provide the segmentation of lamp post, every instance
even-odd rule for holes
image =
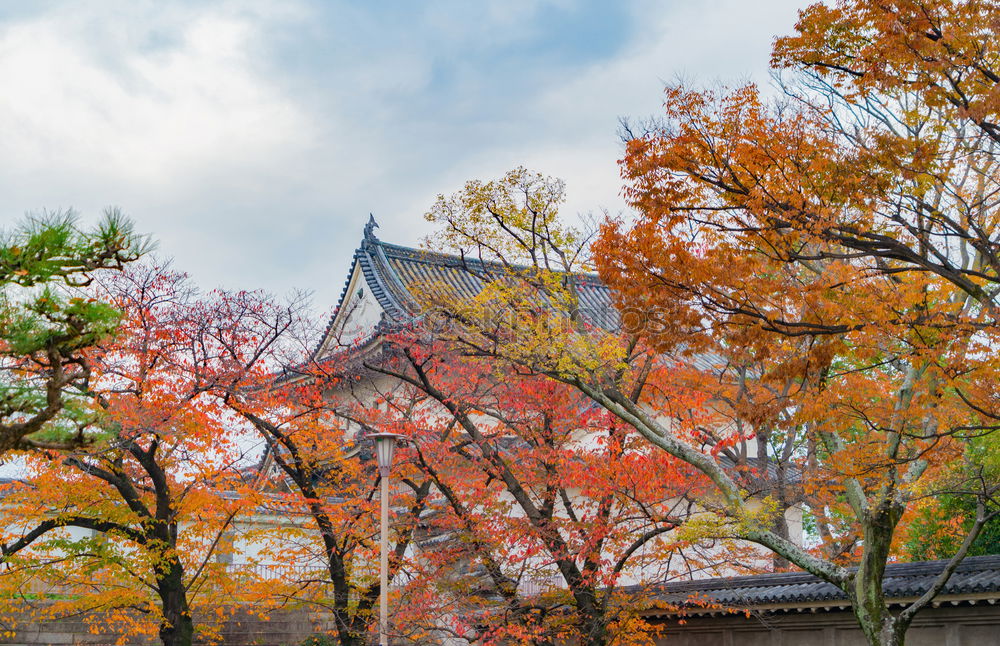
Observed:
[[[388,646],[388,523],[389,501],[389,480],[396,440],[404,439],[402,435],[391,433],[375,433],[368,436],[374,442],[379,473],[381,481],[380,556],[380,605],[379,628],[379,646]]]

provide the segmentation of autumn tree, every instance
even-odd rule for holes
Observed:
[[[698,490],[694,471],[636,444],[640,438],[571,389],[528,374],[505,375],[489,361],[476,361],[446,343],[434,343],[435,330],[415,322],[411,330],[384,330],[375,349],[348,344],[319,361],[304,343],[297,350],[277,342],[263,360],[231,348],[226,363],[258,366],[243,378],[214,388],[219,399],[256,428],[267,443],[272,467],[266,473],[266,486],[301,523],[299,532],[288,534],[281,552],[290,565],[272,589],[292,603],[309,604],[331,612],[340,643],[359,644],[368,640],[380,591],[373,567],[377,553],[377,483],[367,433],[393,431],[414,440],[399,448],[395,466],[390,571],[394,589],[393,635],[423,640],[448,634],[469,639],[553,640],[572,636],[594,644],[618,643],[627,636],[640,640],[642,597],[618,591],[622,581],[659,581],[674,572],[708,567],[697,538],[677,536],[672,530],[681,522]],[[717,542],[711,548],[734,559],[751,558]],[[534,588],[545,593],[545,598],[524,591]],[[696,415],[701,407],[684,400]],[[482,566],[484,576],[470,574]]]
[[[28,477],[9,486],[3,497],[7,515],[18,520],[6,528],[2,547],[4,599],[18,612],[27,612],[32,591],[55,592],[58,597],[44,599],[38,610],[46,616],[71,612],[99,611],[99,630],[157,634],[164,646],[191,645],[195,635],[195,611],[223,612],[252,581],[226,567],[223,558],[249,526],[239,524],[240,517],[259,506],[252,479],[245,476],[246,458],[235,418],[210,395],[211,387],[243,371],[239,364],[218,365],[227,348],[255,346],[266,341],[269,330],[260,322],[258,301],[253,294],[217,292],[200,297],[183,275],[164,267],[144,267],[101,279],[93,295],[124,313],[117,336],[88,351],[89,376],[77,385],[79,398],[92,404],[82,412],[102,435],[72,452],[28,455]]]
[[[723,97],[670,87],[665,123],[630,144],[623,164],[629,198],[639,213],[634,221],[609,219],[593,249],[593,262],[614,295],[614,316],[590,312],[583,236],[559,223],[554,207],[561,201],[561,186],[520,169],[495,182],[470,182],[460,194],[440,198],[428,215],[449,233],[443,242],[465,258],[481,256],[487,263],[465,265],[484,285],[475,303],[461,303],[441,292],[428,295],[427,308],[451,322],[446,337],[466,350],[529,369],[574,387],[664,451],[695,468],[713,484],[701,504],[715,514],[713,534],[751,542],[839,587],[850,599],[860,626],[872,644],[901,644],[912,617],[937,594],[995,510],[996,472],[967,449],[971,438],[993,432],[992,400],[996,366],[979,302],[934,272],[913,271],[824,241],[817,217],[872,218],[879,207],[897,214],[900,202],[883,182],[890,172],[864,174],[859,160],[846,158],[828,123],[814,116],[819,103],[794,110],[787,102],[769,112],[750,88]],[[974,496],[977,514],[949,564],[924,594],[899,614],[890,614],[881,591],[885,564],[899,547],[899,523],[922,499],[944,489]],[[649,374],[660,374],[675,387],[699,392],[716,415],[695,434],[679,435],[667,398],[657,398]],[[816,551],[803,548],[788,534],[785,509],[800,504],[816,525],[823,544]],[[816,216],[796,229],[792,215],[808,210]],[[887,226],[870,236],[907,233]],[[550,264],[550,258],[575,258],[578,264]],[[915,180],[900,172],[899,187]]]
[[[316,608],[331,613],[338,643],[360,646],[369,642],[378,618],[377,611],[381,591],[378,574],[379,481],[368,433],[393,429],[383,418],[385,401],[377,388],[373,389],[347,348],[337,356],[319,360],[311,354],[309,326],[302,312],[271,306],[258,311],[261,321],[269,321],[272,332],[258,348],[231,344],[218,356],[219,363],[242,367],[230,379],[217,381],[210,390],[220,403],[257,432],[268,450],[258,486],[269,495],[268,502],[294,522],[271,541],[282,562],[275,569],[280,578],[269,582],[269,593],[276,602]],[[397,459],[396,474],[406,476],[392,498],[394,514],[390,544],[389,582],[396,585],[407,563],[421,515],[431,490],[431,481]]]
[[[119,315],[107,302],[86,298],[81,289],[101,270],[120,269],[150,249],[147,238],[134,234],[130,221],[111,208],[94,228],[83,229],[72,212],[27,217],[19,226],[0,233],[0,284],[3,288],[0,304],[0,363],[4,373],[0,411],[0,454],[20,448],[80,444],[83,440],[83,422],[76,417],[68,393],[89,377],[86,350],[106,338],[115,329]]]
[[[477,643],[557,643],[568,641],[591,645],[648,642],[657,631],[641,619],[641,612],[655,606],[647,586],[712,568],[711,564],[725,558],[736,569],[741,561],[752,567],[753,556],[721,542],[702,543],[695,535],[676,531],[688,520],[705,484],[692,468],[650,448],[631,428],[590,402],[575,389],[530,372],[499,365],[491,358],[478,358],[446,342],[436,342],[440,331],[425,326],[388,336],[394,359],[368,363],[369,370],[390,376],[398,386],[387,399],[386,418],[415,442],[410,450],[419,469],[433,480],[435,495],[412,566],[413,579],[404,591],[402,606],[411,639],[437,633]],[[690,430],[698,422],[699,401],[674,402],[696,413],[678,424]]]
[[[997,57],[992,26],[1000,6],[976,2],[839,3],[833,8],[817,4],[802,12],[795,35],[776,41],[773,63],[786,71],[784,100],[767,102],[751,87],[706,92],[680,86],[668,87],[664,123],[630,143],[623,165],[627,197],[641,214],[634,226],[610,222],[598,250],[602,274],[629,304],[655,308],[661,302],[686,312],[733,348],[741,343],[753,360],[770,363],[760,374],[793,373],[798,391],[791,399],[799,426],[817,446],[816,459],[843,483],[841,492],[858,541],[856,571],[790,559],[846,591],[866,638],[873,644],[900,644],[913,617],[940,590],[995,509],[996,472],[970,448],[972,438],[995,430],[996,234],[993,200],[997,183],[992,101],[984,89]],[[888,611],[882,593],[882,575],[901,521],[925,495],[952,490],[972,496],[977,511],[943,572],[924,596],[897,614]]]
[[[797,34],[777,40],[771,62],[776,68],[790,71],[804,89],[789,94],[820,118],[832,110],[816,110],[816,98],[833,97],[843,113],[869,112],[871,124],[854,128],[864,134],[889,129],[869,154],[883,157],[872,168],[882,167],[882,173],[900,175],[911,182],[895,188],[887,204],[898,202],[903,208],[875,208],[871,219],[843,240],[844,246],[869,257],[883,268],[933,273],[949,283],[958,298],[963,295],[977,303],[964,312],[976,325],[992,328],[996,325],[997,263],[993,248],[997,236],[992,198],[997,180],[995,151],[998,140],[995,91],[998,56],[994,35],[999,6],[992,2],[839,3],[835,8],[816,4],[801,13]],[[940,498],[925,500],[917,524],[933,535],[933,528],[953,527],[936,538],[909,534],[911,545],[923,543],[927,552],[939,555],[954,553],[977,518],[977,500],[961,492],[946,491]],[[969,549],[972,554],[996,549],[997,517],[991,519]],[[996,462],[995,436],[969,442],[979,464]],[[993,407],[983,410],[977,397],[989,398],[992,393],[963,391],[958,394],[988,423],[995,422]],[[861,242],[887,227],[899,228],[874,248]]]

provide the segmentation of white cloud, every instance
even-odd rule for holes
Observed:
[[[706,79],[764,75],[772,34],[787,31],[794,17],[795,0],[676,2],[635,0],[625,43],[610,55],[588,57],[590,64],[557,56],[525,61],[521,68],[492,64],[494,57],[569,36],[539,17],[570,4],[577,19],[589,9],[568,0],[498,0],[488,5],[447,1],[399,5],[402,15],[364,4],[285,0],[172,3],[121,0],[113,3],[63,3],[0,26],[0,213],[12,219],[28,209],[74,206],[93,214],[106,204],[119,204],[160,240],[162,250],[205,286],[315,289],[321,309],[333,305],[368,211],[376,212],[384,239],[413,244],[427,230],[420,217],[437,193],[455,191],[469,178],[497,176],[519,163],[567,179],[570,213],[619,207],[617,116],[646,116],[659,110],[662,80],[683,72]]]
[[[597,62],[575,77],[558,84],[538,97],[535,107],[538,120],[545,123],[546,138],[539,147],[527,149],[525,159],[548,172],[566,177],[569,199],[565,210],[572,214],[609,209],[613,214],[625,208],[617,162],[623,148],[616,134],[618,117],[640,120],[661,113],[663,84],[679,77],[694,83],[739,83],[749,79],[767,85],[771,35],[789,32],[794,21],[800,0],[771,0],[762,4],[740,0],[713,0],[694,3],[676,3],[672,9],[664,12],[662,2],[638,2],[632,8],[639,29],[626,49],[612,59]]]
[[[98,33],[91,33],[92,17],[57,13],[10,25],[0,32],[0,78],[10,90],[0,94],[0,152],[18,173],[72,173],[78,181],[110,180],[159,192],[193,180],[206,167],[240,170],[294,154],[308,139],[312,126],[296,107],[254,72],[250,55],[254,40],[254,26],[247,18],[230,12],[198,12],[174,21],[167,45],[142,49],[136,44],[157,34],[134,20],[110,17]],[[112,35],[131,32],[139,27],[139,33],[115,42]],[[98,41],[109,34],[112,41]]]

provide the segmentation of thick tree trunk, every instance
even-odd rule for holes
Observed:
[[[905,638],[905,631],[900,630],[894,617],[885,609],[884,614],[876,619],[870,614],[859,611],[859,606],[855,603],[854,614],[865,635],[866,640],[869,646],[904,646]]]
[[[159,630],[159,635],[163,646],[192,646],[194,631],[194,626],[183,582],[183,567],[175,558],[167,567],[163,575],[159,578],[157,583],[164,619]]]
[[[902,512],[901,508],[889,501],[884,502],[868,512],[863,522],[864,547],[860,562],[853,581],[852,608],[861,628],[871,646],[903,646],[905,635],[905,627],[898,625],[896,618],[890,611],[887,605],[883,586],[886,564],[890,553],[893,534]]]
[[[893,617],[887,615],[883,620],[881,625],[865,625],[856,612],[856,616],[864,631],[867,642],[870,646],[904,646],[905,642],[905,631],[901,631],[897,625]]]
[[[328,572],[334,588],[334,616],[338,640],[341,646],[367,646],[371,643],[368,637],[368,609],[369,604],[366,597],[359,600],[357,607],[351,609],[349,576],[344,559],[337,554],[331,542],[327,545],[328,555]]]
[[[367,646],[371,643],[367,636],[368,622],[355,615],[354,617],[347,618],[348,610],[345,608],[340,611],[345,615],[343,621],[337,621],[337,634],[339,642],[341,646]]]
[[[581,614],[580,621],[581,634],[578,643],[582,646],[606,646],[608,638],[606,609],[599,599],[596,590],[589,586],[582,588],[578,588],[572,591],[577,604],[577,611]]]
[[[786,506],[782,505],[774,521],[772,531],[781,538],[791,541],[789,527],[785,516]],[[782,571],[787,570],[790,566],[790,561],[786,558],[776,552],[772,552],[772,567],[774,571]]]

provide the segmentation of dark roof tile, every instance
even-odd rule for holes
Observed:
[[[770,605],[811,603],[829,601],[847,602],[847,597],[838,588],[807,573],[789,572],[783,573],[668,583],[657,588],[655,595],[659,600],[674,604],[684,604],[694,595],[726,606],[747,607]],[[953,574],[941,594],[955,596],[991,593],[1000,599],[1000,556],[967,557]],[[892,563],[887,566],[884,589],[890,600],[919,596],[927,590],[948,561],[929,561],[916,563]]]
[[[460,297],[471,298],[479,294],[483,287],[482,276],[503,274],[501,265],[483,262],[479,260],[395,245],[383,242],[376,237],[370,220],[360,247],[355,252],[353,259],[360,267],[373,296],[385,312],[390,324],[406,324],[419,314],[419,305],[412,292],[436,285],[452,290]],[[608,329],[617,325],[618,315],[612,304],[609,290],[594,274],[573,274],[579,289],[581,313],[595,324]],[[344,304],[349,298],[347,292],[351,276],[349,272],[342,291],[337,311],[333,315],[315,352],[323,353],[330,335],[334,333],[333,326]]]

